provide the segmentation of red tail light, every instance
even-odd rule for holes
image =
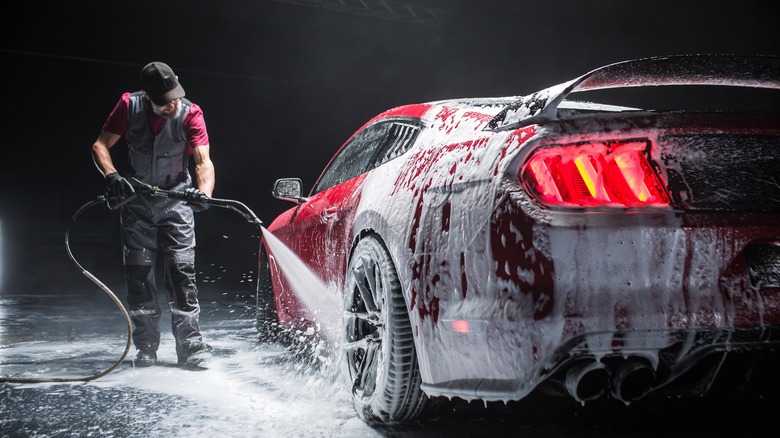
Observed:
[[[669,199],[661,179],[650,164],[649,158],[650,142],[646,140],[628,140],[558,145],[541,149],[535,152],[523,167],[521,174],[522,180],[532,196],[539,202],[547,206],[572,207],[660,207],[669,205]]]

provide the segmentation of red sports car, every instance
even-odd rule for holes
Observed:
[[[651,394],[702,394],[720,381],[745,379],[762,360],[775,360],[780,342],[780,86],[780,58],[770,56],[680,55],[627,61],[601,67],[572,80],[525,96],[455,99],[395,107],[369,120],[340,147],[306,197],[299,178],[278,179],[273,195],[297,204],[273,220],[261,241],[258,283],[258,328],[264,336],[289,328],[317,333],[326,315],[338,314],[337,338],[358,416],[371,425],[416,421],[435,401],[450,398],[490,401],[519,400],[540,389],[556,389],[583,403],[604,396],[628,403]],[[287,246],[315,275],[315,281],[300,281],[298,273],[287,271],[272,237]],[[712,98],[717,90],[749,92],[739,103],[770,102],[762,109],[739,108]],[[651,89],[651,99],[673,89],[672,98],[649,107],[630,102],[642,90]],[[723,108],[687,104],[695,96]],[[330,295],[312,305],[311,294]],[[336,309],[311,308],[335,303]],[[629,100],[603,103],[602,98]]]

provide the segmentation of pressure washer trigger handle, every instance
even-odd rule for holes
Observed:
[[[137,190],[139,189],[152,194],[156,194],[159,190],[156,186],[149,185],[141,181],[135,177],[131,177],[130,180],[133,187]]]

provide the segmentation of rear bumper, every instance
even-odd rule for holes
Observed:
[[[538,363],[533,369],[514,378],[456,379],[422,386],[426,393],[432,396],[455,396],[468,400],[502,401],[522,399],[541,385],[558,390],[582,402],[593,400],[607,394],[626,403],[640,399],[650,394],[703,395],[715,387],[742,391],[751,382],[751,377],[756,377],[756,370],[771,370],[780,362],[780,326],[770,326],[765,328],[680,330],[672,331],[637,331],[584,334],[570,340]]]

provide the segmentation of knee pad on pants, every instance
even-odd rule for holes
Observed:
[[[128,303],[132,305],[147,303],[156,300],[156,289],[151,266],[139,266],[126,266],[125,269],[126,280],[128,289]]]

